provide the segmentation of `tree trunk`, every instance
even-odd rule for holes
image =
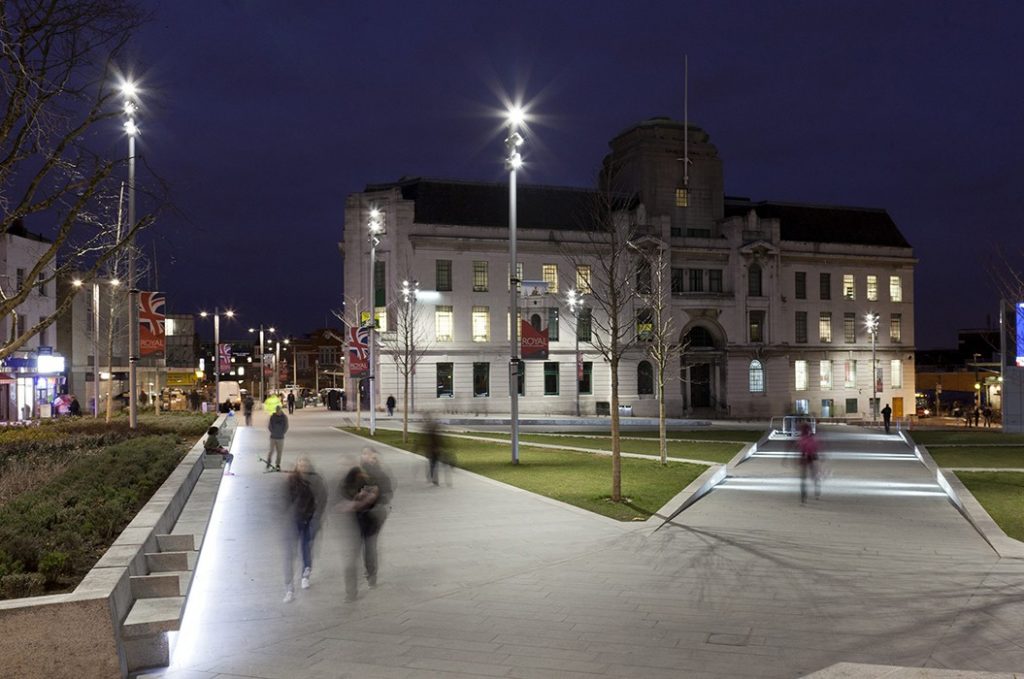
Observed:
[[[618,358],[613,355],[610,362],[611,374],[611,401],[610,405],[612,449],[612,502],[621,502],[621,470],[619,418],[619,403]]]
[[[356,426],[357,430],[361,430],[361,391],[360,386],[358,381],[356,381],[356,399],[355,403],[356,411]]]
[[[659,416],[659,443],[660,461],[662,465],[667,465],[667,450],[666,413],[664,395],[665,397],[665,388],[664,369],[659,365],[658,386]]]
[[[403,379],[404,383],[403,387],[404,391],[403,404],[403,426],[402,437],[403,443],[408,443],[408,437],[409,405],[409,370],[407,365],[403,371]]]

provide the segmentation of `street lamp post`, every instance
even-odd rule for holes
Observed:
[[[137,366],[138,356],[138,291],[136,283],[135,238],[134,234],[135,218],[135,138],[139,132],[135,120],[135,115],[138,110],[136,86],[127,80],[122,87],[122,92],[125,98],[124,107],[126,118],[124,127],[129,139],[128,172],[128,225],[133,234],[128,245],[128,259],[129,325],[128,332],[129,376],[129,426],[133,429],[137,428],[138,406]]]
[[[511,440],[512,464],[519,464],[518,384],[521,367],[521,360],[519,356],[518,319],[518,305],[519,283],[517,267],[516,231],[517,223],[516,172],[522,165],[522,157],[519,151],[524,139],[517,130],[523,121],[523,111],[518,107],[513,107],[508,113],[509,135],[505,142],[507,152],[506,167],[509,172],[509,230],[510,280],[509,284],[510,298],[509,320],[510,353],[509,376]]]
[[[416,304],[419,292],[419,284],[418,280],[409,281],[403,280],[402,294],[405,305],[411,305],[411,310],[407,313],[402,330],[405,334],[403,350],[405,354],[404,379],[404,387],[409,403],[409,410],[414,412],[415,387],[414,380],[415,376],[414,353],[415,349],[412,345],[415,340]],[[411,392],[409,381],[412,381]]]
[[[92,311],[93,337],[93,371],[94,381],[93,416],[98,418],[100,393],[100,347],[99,343],[100,327],[100,280],[92,280],[92,293],[93,307]],[[83,284],[82,279],[75,279],[71,282],[75,288],[80,288]],[[115,278],[108,281],[111,286],[118,286],[121,282]],[[113,324],[113,316],[111,312],[110,324]],[[113,311],[113,303],[110,307]]]
[[[582,295],[577,290],[572,289],[567,292],[567,304],[574,317],[575,353],[576,377],[576,388],[575,392],[576,402],[576,416],[581,417],[580,400],[580,382],[581,358],[579,350],[579,310],[583,304]]]
[[[276,332],[274,327],[266,327],[261,323],[257,328],[251,327],[247,330],[251,333],[259,332],[260,378],[260,389],[259,396],[261,404],[265,399],[264,387],[265,383],[265,370],[264,351],[265,331],[272,333]]]
[[[220,314],[219,307],[215,307],[213,312],[215,349],[213,358],[215,381],[214,406],[214,412],[219,412],[220,403],[219,399],[220,397],[219,386],[221,369],[220,362],[219,320]],[[227,310],[223,314],[229,318],[234,316],[233,310]],[[210,315],[203,310],[199,315],[204,318]]]
[[[877,405],[877,378],[876,353],[877,337],[879,322],[879,314],[872,312],[868,312],[865,317],[865,323],[872,340],[872,364],[870,377],[872,386],[872,398],[871,402],[872,418],[872,422],[877,422],[878,409]]]
[[[375,268],[376,248],[380,241],[380,235],[384,233],[385,225],[385,216],[378,208],[371,208],[368,225],[370,252],[369,283],[369,308],[370,312],[368,340],[369,365],[368,390],[370,421],[370,435],[374,436],[376,421],[375,386],[375,370],[376,321]]]

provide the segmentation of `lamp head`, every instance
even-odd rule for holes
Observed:
[[[81,287],[83,285],[83,281],[80,279],[78,279],[77,278],[72,280],[72,285],[77,288]]]
[[[110,284],[115,287],[120,285],[120,281],[118,278],[114,278],[110,280]]]
[[[507,112],[507,120],[510,126],[514,129],[522,125],[525,120],[525,112],[521,106],[513,105]]]

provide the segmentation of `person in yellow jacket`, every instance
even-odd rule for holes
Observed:
[[[276,412],[276,408],[282,405],[282,401],[278,395],[274,393],[271,393],[264,402],[264,411],[272,415]]]

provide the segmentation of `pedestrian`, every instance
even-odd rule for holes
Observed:
[[[387,412],[389,417],[393,416],[394,410],[396,406],[396,400],[393,395],[389,395],[386,400],[386,404]]]
[[[984,419],[986,428],[991,427],[993,416],[993,412],[991,406],[986,406],[983,411]]]
[[[887,403],[881,412],[883,419],[885,433],[888,434],[890,433],[890,428],[892,412],[892,409],[888,403]]]
[[[289,391],[286,400],[289,414],[293,414],[295,406],[295,396],[294,391]]]
[[[279,396],[275,393],[270,393],[263,403],[264,411],[272,415],[276,412],[276,408],[282,405],[282,402]]]
[[[425,445],[424,452],[428,461],[427,480],[435,486],[439,485],[439,468],[444,465],[446,473],[446,484],[451,487],[451,468],[453,463],[444,447],[442,438],[436,422],[428,416],[425,426]]]
[[[76,396],[72,396],[71,401],[69,407],[69,414],[74,417],[80,417],[82,413],[80,404],[78,401]]]
[[[973,411],[974,425],[975,428],[979,427],[979,424],[981,412],[981,408],[976,406]]]
[[[284,578],[286,590],[283,602],[288,603],[294,599],[293,566],[296,545],[298,545],[303,564],[300,585],[302,589],[309,589],[313,562],[313,544],[320,527],[327,497],[325,484],[307,456],[302,456],[297,459],[295,470],[289,475],[286,485],[286,495],[288,524],[285,530],[285,555]]]
[[[801,432],[798,444],[800,453],[801,479],[801,504],[806,503],[807,493],[807,486],[809,479],[813,481],[815,489],[815,497],[820,499],[819,451],[818,443],[809,423],[804,423],[801,428]]]
[[[221,455],[226,463],[226,468],[225,475],[235,475],[231,471],[234,456],[228,449],[222,446],[219,440],[219,429],[215,426],[211,426],[207,431],[208,436],[204,443],[204,450],[207,455]]]
[[[254,406],[254,400],[251,394],[247,393],[243,400],[243,412],[246,426],[252,426],[252,418]]]
[[[370,589],[377,586],[379,565],[377,544],[380,531],[389,513],[394,486],[392,474],[380,463],[378,454],[371,448],[364,448],[360,464],[349,469],[341,483],[342,510],[353,518],[345,523],[349,535],[350,547],[345,569],[346,601],[354,601],[358,593],[357,569],[361,555]]]
[[[283,452],[284,437],[288,429],[288,418],[284,413],[281,405],[277,405],[275,411],[271,416],[269,422],[268,427],[270,434],[270,449],[265,460],[266,466],[266,471],[270,471],[272,467],[272,460],[276,450],[276,460],[273,465],[274,470],[279,471]]]

